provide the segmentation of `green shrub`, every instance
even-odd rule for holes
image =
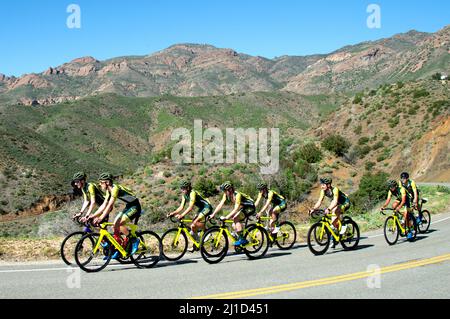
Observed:
[[[366,155],[370,153],[371,149],[371,147],[367,145],[362,146],[358,145],[354,147],[354,150],[357,156],[361,159],[365,157]]]
[[[315,163],[319,162],[322,158],[322,153],[320,149],[313,143],[309,143],[303,146],[302,146],[298,152],[298,158],[302,159],[308,163]]]
[[[386,184],[390,174],[383,172],[370,173],[370,172],[363,175],[360,182],[358,190],[354,193],[349,196],[354,206],[353,211],[359,213],[366,212],[381,200],[385,199],[387,196],[387,189]]]
[[[433,74],[431,78],[434,80],[441,80],[442,74],[438,72],[438,73]]]
[[[372,169],[375,165],[375,163],[370,161],[368,162],[366,162],[365,165],[365,169],[369,171],[372,170]]]
[[[388,120],[389,126],[392,128],[394,128],[399,124],[400,118],[401,117],[397,116]]]
[[[418,90],[414,90],[413,93],[413,98],[417,98],[426,97],[430,95],[430,93],[424,89],[420,89]]]
[[[348,140],[341,136],[336,134],[337,135],[331,135],[327,137],[322,141],[321,146],[325,149],[329,151],[334,153],[337,156],[343,156],[348,150],[351,144]]]
[[[376,143],[372,146],[373,151],[374,150],[376,150],[380,148],[384,147],[384,143],[381,141],[380,141]]]
[[[212,180],[207,178],[201,178],[194,184],[194,188],[200,192],[202,194],[207,197],[211,197],[217,195],[219,192]]]
[[[362,126],[360,125],[358,125],[358,126],[354,128],[353,132],[358,135],[361,134],[362,130]]]
[[[361,137],[360,139],[359,137],[358,143],[359,145],[363,145],[367,144],[370,140],[370,138],[366,137]]]

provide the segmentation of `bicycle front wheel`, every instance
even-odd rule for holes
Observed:
[[[431,215],[429,211],[427,210],[423,210],[420,215],[422,215],[418,224],[418,228],[420,233],[424,233],[428,231],[431,223]]]
[[[244,238],[249,242],[243,246],[245,255],[246,254],[249,259],[257,259],[263,257],[267,253],[269,246],[269,237],[267,231],[263,227],[255,225],[250,225],[244,233]]]
[[[162,254],[162,246],[160,237],[155,233],[151,231],[143,231],[136,234],[139,240],[139,244],[137,252],[133,255],[130,256],[131,261],[139,268],[152,268],[158,263],[161,258]]]
[[[317,223],[312,225],[308,232],[307,239],[307,243],[310,250],[314,255],[322,255],[328,250],[330,243],[331,239],[331,235],[328,230],[329,229],[324,228],[322,222]]]
[[[66,265],[70,266],[74,266],[76,265],[75,258],[75,250],[76,246],[79,241],[86,233],[87,232],[79,231],[78,232],[74,232],[65,237],[61,244],[60,253],[62,259]]]
[[[386,240],[389,245],[393,245],[398,241],[399,235],[399,231],[400,231],[395,219],[393,216],[389,216],[386,220],[384,226],[384,236]]]
[[[296,241],[297,236],[295,227],[291,222],[285,221],[280,223],[280,229],[278,233],[275,235],[277,236],[275,241],[277,246],[282,250],[287,250],[291,248],[292,248]]]
[[[75,259],[76,263],[83,271],[88,272],[96,272],[100,271],[106,267],[111,260],[112,254],[114,249],[108,239],[104,238],[100,244],[99,249],[94,253],[94,249],[96,246],[99,238],[99,234],[87,234],[81,238],[77,245],[75,249]]]
[[[162,246],[162,253],[165,259],[172,261],[176,261],[182,258],[186,252],[188,247],[188,240],[186,235],[181,229],[177,228],[173,228],[165,232],[161,238]]]
[[[209,228],[204,234],[201,241],[200,250],[202,258],[208,263],[211,264],[219,263],[226,255],[228,251],[229,242],[226,233],[223,229],[219,228]]]

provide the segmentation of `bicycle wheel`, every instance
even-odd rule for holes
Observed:
[[[277,246],[282,250],[287,250],[291,248],[295,244],[297,236],[295,227],[292,223],[287,221],[284,221],[280,223],[280,229],[276,235],[276,237],[275,241]]]
[[[429,211],[427,210],[423,210],[420,215],[421,215],[420,221],[418,224],[418,228],[420,233],[424,233],[428,231],[431,223],[431,215]]]
[[[312,225],[308,232],[307,237],[307,243],[310,250],[314,255],[322,255],[328,250],[330,243],[331,239],[331,235],[327,228],[323,228],[323,222],[319,222]]]
[[[212,264],[219,263],[226,255],[228,251],[229,244],[227,236],[224,230],[217,228],[209,228],[204,234],[201,241],[200,248],[200,252],[202,257],[207,263]]]
[[[188,240],[186,235],[181,229],[177,228],[173,228],[165,232],[161,238],[162,246],[162,253],[165,258],[170,261],[176,261],[182,258],[186,252],[188,247]]]
[[[344,220],[343,226],[344,225],[348,226],[342,238],[341,243],[341,244],[345,250],[351,250],[355,249],[358,245],[360,238],[360,233],[358,225],[351,219],[346,219],[348,220]]]
[[[162,254],[162,247],[161,240],[157,234],[151,231],[143,231],[136,234],[139,240],[140,240],[138,249],[136,253],[130,256],[131,261],[139,268],[149,268],[153,267],[158,263],[161,258]]]
[[[384,236],[386,240],[389,245],[394,245],[398,240],[400,231],[395,219],[393,216],[389,216],[386,220],[384,226]]]
[[[75,266],[76,264],[74,257],[75,255],[75,249],[78,242],[83,236],[88,233],[81,231],[77,231],[79,232],[74,232],[65,237],[61,244],[60,253],[62,259],[66,265],[71,266]]]
[[[244,238],[249,242],[243,246],[244,252],[249,259],[256,259],[260,258],[264,256],[268,250],[269,246],[268,233],[263,227],[255,225],[250,225],[244,232]]]
[[[114,250],[111,246],[111,244],[107,238],[103,238],[100,248],[96,253],[93,252],[98,240],[99,236],[98,234],[87,234],[81,238],[77,245],[75,249],[75,259],[76,263],[83,271],[88,272],[96,272],[100,271],[106,267],[111,260],[112,255]]]

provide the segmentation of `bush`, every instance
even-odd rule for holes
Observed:
[[[370,138],[366,137],[362,137],[358,140],[358,144],[360,145],[364,145],[367,144],[370,140]]]
[[[298,158],[302,159],[308,163],[315,163],[319,162],[322,158],[322,153],[320,149],[313,143],[309,143],[303,146],[302,146],[298,152]]]
[[[432,77],[433,80],[441,80],[441,78],[442,74],[438,72],[438,73],[433,74]]]
[[[418,90],[414,90],[413,93],[413,97],[416,98],[426,97],[430,95],[430,93],[424,89],[420,89]]]
[[[354,212],[360,213],[365,212],[371,208],[378,202],[386,198],[387,196],[387,188],[386,184],[389,177],[388,173],[382,172],[378,172],[373,174],[369,172],[363,175],[360,182],[358,190],[350,196],[350,198],[354,206]]]
[[[194,184],[194,188],[200,192],[202,194],[207,197],[211,197],[217,195],[219,192],[212,180],[205,178],[201,178]]]
[[[395,128],[398,125],[400,120],[399,116],[397,116],[388,120],[389,125],[391,128]]]
[[[378,142],[372,146],[372,149],[375,150],[380,149],[378,148],[384,147],[384,143],[381,141]]]
[[[358,135],[361,134],[362,130],[362,126],[360,125],[358,125],[358,126],[354,128],[353,132]]]
[[[348,150],[351,144],[348,140],[341,136],[336,134],[337,135],[331,135],[327,137],[322,141],[321,146],[325,149],[329,151],[334,153],[337,156],[343,156]]]
[[[365,169],[369,171],[373,169],[372,168],[376,165],[375,164],[374,162],[369,162],[371,161],[365,163]]]
[[[361,146],[360,147],[359,145],[354,147],[354,150],[357,156],[362,159],[363,158],[368,154],[370,153],[371,149],[371,147],[367,145]]]

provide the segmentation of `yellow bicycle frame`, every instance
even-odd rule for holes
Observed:
[[[329,214],[322,217],[321,223],[322,225],[320,230],[319,239],[321,240],[325,231],[325,228],[328,229],[328,230],[336,241],[339,242],[340,238],[339,233],[337,236],[331,227],[331,214]],[[338,219],[339,227],[338,231],[341,229],[342,225],[341,221],[339,220]]]
[[[109,241],[119,252],[123,258],[127,258],[128,254],[125,250],[106,229],[108,226],[112,226],[115,224],[111,223],[102,223],[100,226],[100,230],[99,237],[95,246],[93,250],[93,254],[96,254],[100,248],[102,240],[106,237]],[[136,232],[138,228],[138,226],[134,224],[125,224],[124,226],[128,227],[132,236],[136,238]],[[146,249],[145,245],[146,244],[141,241],[140,245],[144,245],[145,250]]]
[[[398,228],[401,230],[401,234],[405,234],[406,232],[406,230],[402,225],[398,216],[398,214],[402,214],[400,212],[394,211],[392,215],[390,216],[393,216],[396,227],[400,227]]]
[[[216,238],[214,238],[215,248],[217,248],[219,241],[224,231],[228,238],[234,238],[229,230],[227,226],[220,226],[220,230],[216,236]],[[249,241],[249,243],[241,247],[246,248],[251,246],[255,246],[259,244],[259,242],[256,242],[256,244],[254,240],[253,241]],[[232,220],[225,220],[226,225],[227,224],[231,224],[235,222]],[[246,230],[247,229],[242,230],[245,232]],[[253,239],[255,239],[254,236]]]
[[[178,226],[178,231],[175,237],[173,245],[176,246],[178,245],[178,241],[182,231],[185,233],[188,238],[189,239],[190,239],[195,246],[196,248],[200,248],[201,241],[199,242],[198,243],[190,233],[187,226],[185,225],[184,224],[184,223],[192,223],[193,220],[185,219],[182,220],[179,222],[183,223],[183,225],[184,226]],[[203,229],[201,232],[200,240],[203,237],[204,231]]]

